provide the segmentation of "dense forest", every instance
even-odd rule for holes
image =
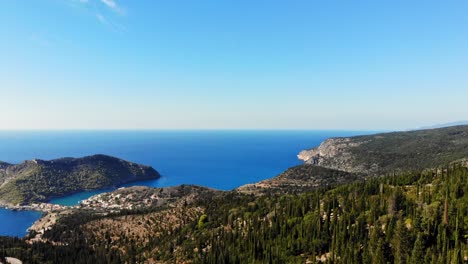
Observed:
[[[164,221],[178,216],[174,209],[127,211],[104,217],[83,215],[65,218],[52,230],[45,234],[52,241],[60,242],[62,246],[39,243],[30,246],[21,240],[3,237],[0,257],[7,255],[21,258],[27,263],[83,263],[135,263],[156,262],[179,263],[188,261],[195,263],[425,263],[466,263],[468,255],[468,169],[457,164],[442,168],[382,177],[298,194],[282,195],[269,194],[258,196],[229,192],[225,196],[201,201],[197,204],[185,205],[180,211],[193,213],[169,228],[148,228],[156,223],[159,217]],[[132,232],[123,233],[115,226],[123,221],[136,221],[148,231],[143,235]],[[110,217],[112,221],[102,222]],[[168,210],[173,210],[168,213],[161,215]]]

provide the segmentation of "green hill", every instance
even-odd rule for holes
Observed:
[[[63,158],[49,161],[39,160],[26,161],[20,164],[14,165],[3,163],[3,167],[0,163],[0,203],[7,204],[29,204],[35,202],[46,201],[52,197],[61,196],[80,191],[103,188],[117,185],[129,182],[148,179],[156,179],[160,177],[159,173],[151,167],[137,164],[113,157],[102,155],[95,155],[81,158]]]

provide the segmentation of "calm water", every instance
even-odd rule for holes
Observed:
[[[296,156],[300,150],[316,146],[329,137],[365,134],[365,132],[347,131],[65,131],[30,131],[26,132],[2,131],[0,135],[0,161],[16,163],[35,158],[44,159],[52,159],[62,157],[78,157],[95,154],[105,154],[152,166],[162,174],[162,178],[154,181],[147,181],[131,184],[157,187],[172,186],[182,184],[196,184],[224,190],[230,190],[247,183],[255,182],[275,176],[289,167],[300,164]],[[25,234],[25,229],[41,215],[33,212],[14,212],[2,209],[0,213],[0,235],[14,235],[21,236]],[[56,204],[72,205],[103,191],[99,190],[81,193],[62,198],[51,200]]]
[[[26,230],[38,219],[40,218],[41,214],[40,212],[30,211],[16,211],[0,208],[0,235],[5,236],[13,236],[22,237],[27,234]]]

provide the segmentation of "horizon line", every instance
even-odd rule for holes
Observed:
[[[85,132],[100,131],[133,131],[137,132],[154,131],[332,131],[369,132],[376,131],[374,132],[389,131],[403,131],[408,129],[357,129],[335,128],[5,128],[1,128],[0,132],[31,131],[31,132],[35,131],[40,132],[42,131],[47,132],[47,131],[54,132],[66,132],[81,131]]]

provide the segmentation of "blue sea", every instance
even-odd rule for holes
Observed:
[[[163,187],[184,184],[195,184],[225,190],[230,190],[244,184],[256,182],[273,177],[290,167],[301,163],[296,156],[301,150],[315,147],[328,137],[349,136],[370,133],[362,131],[275,131],[260,130],[256,131],[233,130],[213,131],[209,130],[191,131],[182,131],[163,130],[159,131],[0,131],[0,160],[11,163],[16,163],[35,158],[48,160],[63,157],[79,157],[96,154],[105,154],[152,166],[161,173],[162,177],[157,180],[138,182],[127,185],[144,185],[154,187]],[[28,227],[41,216],[36,212],[15,212],[0,208],[0,235],[24,236]],[[51,202],[66,205],[73,205],[95,194],[112,189],[106,189],[80,193],[52,200]]]

